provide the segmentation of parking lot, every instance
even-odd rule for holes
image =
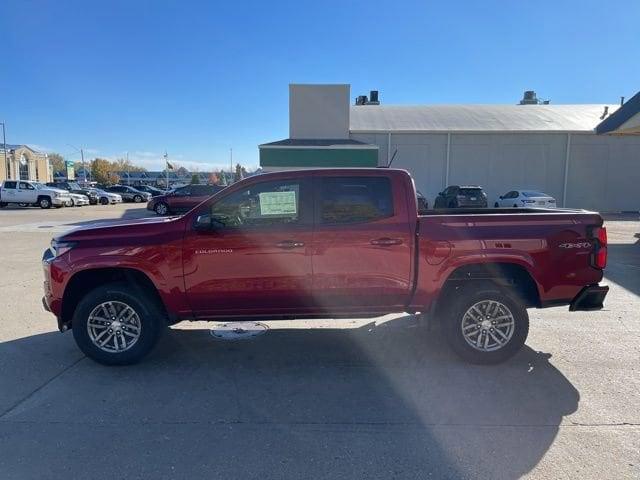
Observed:
[[[463,363],[449,351],[439,331],[420,329],[412,316],[385,317],[377,320],[330,320],[268,322],[268,333],[250,340],[224,341],[210,335],[211,324],[198,322],[177,324],[143,364],[110,369],[87,360],[75,346],[71,333],[58,333],[54,317],[42,309],[41,255],[54,234],[89,222],[154,215],[142,206],[124,204],[52,210],[8,208],[0,210],[0,241],[2,246],[0,340],[0,477],[5,478],[84,478],[487,478],[640,478],[640,222],[637,215],[607,216],[610,247],[606,281],[611,287],[604,311],[570,314],[565,307],[530,311],[531,329],[526,348],[510,361],[498,366],[474,366]]]

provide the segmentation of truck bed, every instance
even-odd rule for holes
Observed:
[[[602,225],[602,218],[596,212],[568,209],[504,208],[500,209],[446,209],[430,211],[427,215],[418,216],[418,282],[414,303],[429,303],[429,299],[435,298],[438,288],[458,269],[462,269],[467,265],[496,265],[506,264],[518,266],[528,273],[535,283],[539,299],[537,306],[564,305],[569,304],[585,285],[598,283],[602,278],[602,270],[592,267],[590,259],[592,251],[589,228]]]

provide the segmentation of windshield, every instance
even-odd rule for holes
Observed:
[[[521,191],[522,195],[526,197],[546,197],[547,195],[543,193],[535,191]]]
[[[78,190],[81,189],[80,185],[76,182],[68,182],[68,186],[70,189],[74,189]]]

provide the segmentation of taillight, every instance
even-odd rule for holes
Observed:
[[[607,259],[607,236],[606,227],[593,227],[591,231],[591,236],[594,242],[594,248],[592,256],[592,265],[596,268],[603,269],[606,267]]]

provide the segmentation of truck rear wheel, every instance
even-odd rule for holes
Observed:
[[[83,353],[97,362],[107,365],[125,365],[137,363],[153,349],[167,324],[164,313],[155,300],[126,283],[113,283],[91,290],[79,303],[72,318],[72,330],[76,343]]]
[[[528,335],[529,320],[526,308],[508,291],[490,283],[483,283],[479,285],[468,285],[451,295],[444,331],[448,342],[456,353],[466,361],[477,364],[496,364],[506,361],[518,352],[524,344]]]

